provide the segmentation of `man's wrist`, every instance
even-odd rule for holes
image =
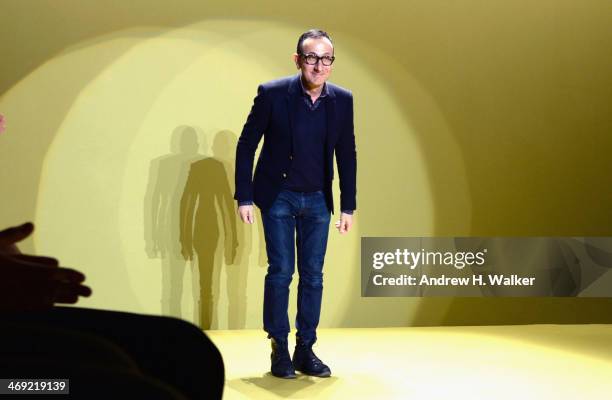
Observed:
[[[355,210],[341,210],[341,214],[342,213],[349,215],[353,215],[354,211]]]
[[[238,201],[238,205],[239,207],[242,206],[253,205],[253,202],[250,200],[247,200],[243,201]]]

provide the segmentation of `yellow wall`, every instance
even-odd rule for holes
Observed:
[[[432,1],[360,3],[333,1],[297,5],[290,2],[199,2],[132,1],[115,3],[77,0],[25,2],[3,0],[0,30],[0,112],[7,117],[7,132],[0,136],[0,178],[3,196],[0,223],[4,226],[32,219],[38,224],[34,239],[23,244],[24,250],[59,256],[63,264],[84,270],[95,294],[80,305],[152,313],[162,313],[161,297],[171,286],[179,292],[183,318],[199,321],[195,306],[201,293],[213,295],[213,328],[260,327],[265,258],[260,223],[251,228],[237,224],[228,199],[233,191],[233,150],[259,82],[296,72],[290,59],[299,33],[315,25],[330,31],[335,42],[337,60],[331,80],[354,91],[358,156],[358,206],[356,230],[344,238],[331,231],[326,268],[322,326],[394,326],[403,325],[612,321],[612,301],[605,299],[467,299],[359,298],[359,237],[364,236],[551,236],[612,235],[611,135],[612,72],[612,14],[607,1]],[[199,226],[216,248],[191,266],[177,256],[178,227],[171,217],[161,229],[164,257],[151,251],[151,214],[165,205],[163,215],[177,216],[190,164],[201,159],[200,204],[213,204]]]

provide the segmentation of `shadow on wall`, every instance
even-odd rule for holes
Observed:
[[[199,153],[198,135],[193,127],[179,126],[173,133],[171,141],[171,153],[154,159],[151,164],[144,209],[146,251],[149,258],[160,258],[162,275],[161,309],[163,314],[181,318],[185,271],[191,265],[194,275],[199,277],[199,287],[194,283],[195,317],[202,329],[209,329],[217,324],[220,282],[222,270],[225,274],[228,305],[228,329],[245,328],[246,312],[246,290],[248,274],[248,264],[253,242],[250,228],[246,230],[236,217],[231,180],[234,175],[231,161],[237,138],[233,132],[224,129],[214,136],[211,158]]]

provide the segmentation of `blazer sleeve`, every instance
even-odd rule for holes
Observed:
[[[349,101],[347,113],[347,120],[335,148],[336,160],[338,169],[340,192],[340,210],[356,210],[356,150],[354,130],[353,109],[353,99],[352,94],[349,94]]]
[[[234,198],[240,202],[252,202],[253,198],[253,187],[252,176],[254,160],[254,155],[262,136],[267,128],[270,116],[271,106],[271,102],[267,93],[263,85],[259,85],[257,94],[238,141],[236,152],[235,183],[235,193]]]

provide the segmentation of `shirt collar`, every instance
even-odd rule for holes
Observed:
[[[299,83],[301,92],[303,96],[309,96],[304,87],[302,82],[301,75],[299,75],[298,78]],[[329,92],[328,91],[327,83],[325,82],[320,96],[318,96],[322,98],[328,96]]]

